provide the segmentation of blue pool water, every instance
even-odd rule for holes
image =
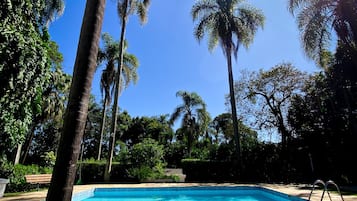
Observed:
[[[259,187],[170,187],[166,188],[99,188],[74,196],[72,200],[75,201],[112,201],[116,200],[121,201],[302,201],[304,200],[297,197],[291,196],[274,191]]]

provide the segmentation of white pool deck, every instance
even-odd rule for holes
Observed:
[[[176,187],[199,186],[258,186],[266,188],[273,190],[290,195],[299,197],[307,200],[311,190],[310,186],[303,184],[291,184],[287,185],[283,184],[243,184],[221,183],[220,184],[214,183],[143,183],[141,184],[104,184],[82,185],[78,185],[74,186],[74,193],[92,189],[95,188],[121,188],[127,188],[150,187]],[[25,193],[16,196],[0,198],[0,201],[13,201],[17,200],[30,201],[39,201],[45,199],[48,190],[43,190],[41,191]],[[311,200],[315,201],[319,201],[321,197],[322,191],[320,190],[315,190]],[[357,201],[357,195],[344,195],[343,197],[345,201]],[[341,201],[340,197],[336,193],[331,193],[332,201]],[[323,200],[330,200],[326,193]]]

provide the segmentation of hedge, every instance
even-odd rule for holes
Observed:
[[[186,176],[185,182],[232,182],[237,181],[237,170],[236,166],[233,162],[223,161],[211,161],[207,160],[189,159],[184,159],[181,161],[183,172]]]
[[[104,181],[104,173],[106,165],[105,162],[92,162],[88,163],[80,163],[78,164],[77,173],[77,179],[75,180],[79,181],[79,175],[81,171],[81,180],[80,182],[85,184],[92,183],[103,183]],[[116,182],[120,183],[125,182],[138,182],[137,178],[130,177],[128,171],[127,171],[130,167],[127,165],[125,165],[117,163],[113,163],[112,166],[112,170],[111,175],[110,182]]]

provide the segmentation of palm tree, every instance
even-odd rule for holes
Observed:
[[[106,114],[107,106],[109,106],[111,101],[111,92],[114,87],[114,79],[117,72],[117,65],[119,48],[118,44],[120,43],[118,41],[114,41],[112,37],[107,33],[102,34],[102,39],[104,42],[104,48],[99,50],[98,55],[98,65],[99,65],[106,60],[106,67],[102,72],[100,88],[101,88],[101,92],[105,94],[103,104],[102,116],[102,120],[100,128],[100,139],[97,160],[100,160],[101,156],[102,145],[102,141],[104,132],[106,118]],[[135,55],[130,54],[125,51],[127,48],[127,44],[125,40],[123,60],[123,70],[122,79],[120,79],[126,81],[120,85],[124,88],[128,86],[130,82],[136,83],[138,78],[137,73],[137,67],[140,65]]]
[[[63,14],[65,7],[64,0],[45,0],[45,6],[42,15],[42,20],[45,24],[48,27],[50,23],[54,21],[55,19]]]
[[[239,46],[242,44],[247,48],[249,44],[253,41],[254,36],[258,28],[264,26],[264,17],[261,11],[254,8],[248,5],[243,5],[243,0],[198,0],[193,6],[191,12],[193,20],[198,22],[194,30],[194,34],[198,42],[202,40],[207,31],[209,35],[209,50],[212,51],[219,43],[227,60],[230,96],[231,111],[232,115],[236,148],[238,164],[240,164],[240,138],[238,128],[238,122],[237,117],[233,82],[232,65],[232,53],[237,60],[237,54]]]
[[[51,184],[49,188],[46,200],[49,201],[70,201],[72,196],[73,185],[76,173],[76,165],[80,151],[80,146],[84,131],[88,109],[88,103],[90,95],[93,76],[96,68],[96,64],[99,42],[105,7],[105,0],[92,0],[86,2],[86,6],[82,24],[74,70],[71,88],[67,106],[61,138],[56,161],[52,176]]]
[[[320,66],[323,62],[323,54],[329,47],[329,43],[332,39],[330,30],[333,29],[341,42],[350,47],[356,50],[357,42],[357,0],[289,0],[289,9],[292,14],[298,12],[297,19],[299,28],[301,32],[301,39],[303,47],[308,57],[313,58]]]
[[[192,149],[194,141],[200,133],[207,129],[209,120],[209,115],[206,110],[206,106],[204,102],[199,95],[195,92],[191,93],[184,91],[178,91],[176,94],[177,97],[181,97],[183,101],[183,104],[179,105],[174,111],[170,118],[169,122],[172,124],[182,116],[181,128],[183,132],[187,135],[187,144],[189,158],[191,155]]]
[[[126,26],[129,16],[135,13],[140,17],[141,23],[145,23],[147,18],[147,11],[151,0],[118,0],[117,7],[117,11],[120,19],[121,25],[121,29],[119,45],[118,69],[118,72],[115,77],[115,83],[120,83],[121,74],[123,71],[123,53],[125,37]],[[117,123],[118,109],[118,101],[119,97],[120,85],[116,84],[115,89],[113,108],[111,127],[110,134],[111,136],[109,146],[109,150],[107,166],[105,170],[105,180],[109,180],[111,170],[113,154],[114,154],[115,140],[116,127]]]

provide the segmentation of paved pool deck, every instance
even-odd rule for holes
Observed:
[[[88,190],[94,188],[103,188],[108,187],[112,188],[119,187],[125,188],[152,187],[178,187],[201,186],[258,186],[266,188],[273,190],[290,195],[299,197],[307,200],[311,190],[311,185],[299,184],[244,184],[222,183],[218,184],[216,183],[142,183],[140,184],[102,184],[82,185],[78,185],[74,186],[74,193],[83,191]],[[17,200],[28,201],[40,201],[45,199],[48,190],[43,190],[41,191],[25,193],[16,196],[0,198],[0,201],[13,201]],[[311,200],[315,201],[319,201],[321,197],[322,191],[320,190],[315,190]],[[344,195],[343,197],[345,201],[357,201],[357,195]],[[342,199],[336,194],[331,192],[331,197],[333,201],[339,201]],[[323,200],[329,201],[330,199],[326,193]]]

